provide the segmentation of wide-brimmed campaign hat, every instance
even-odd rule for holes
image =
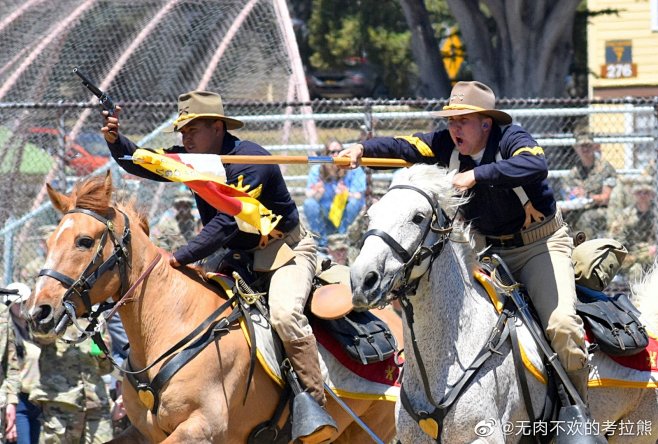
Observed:
[[[444,106],[442,111],[434,113],[436,116],[447,117],[477,113],[490,117],[499,124],[506,125],[512,123],[512,117],[508,114],[502,111],[495,109],[495,95],[491,89],[486,85],[480,82],[474,81],[461,81],[456,83],[451,92],[448,105]]]
[[[218,93],[203,91],[192,91],[182,94],[178,98],[178,117],[167,131],[168,132],[180,131],[180,129],[193,120],[199,118],[206,118],[222,120],[226,125],[227,130],[232,130],[240,128],[245,124],[242,121],[225,116],[221,97]]]

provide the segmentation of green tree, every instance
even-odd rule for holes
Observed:
[[[416,66],[413,62],[409,44],[411,34],[402,14],[399,4],[393,0],[313,0],[308,26],[309,30],[310,65],[316,69],[340,68],[347,57],[365,57],[372,63],[381,68],[383,77],[391,95],[398,97],[408,96],[412,90],[417,74]]]

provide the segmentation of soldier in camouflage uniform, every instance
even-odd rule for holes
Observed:
[[[174,201],[173,207],[166,211],[155,226],[151,229],[152,238],[155,244],[168,251],[175,251],[184,246],[199,233],[201,228],[199,223],[200,217],[195,207],[195,203],[190,191],[185,190],[181,190],[176,193]]]
[[[113,368],[111,362],[94,347],[91,340],[86,340],[78,344],[68,344],[58,339],[55,343],[41,345],[40,366],[40,379],[29,398],[31,402],[40,405],[42,412],[42,426],[40,440],[41,444],[101,443],[111,440],[113,436],[108,389],[101,375],[110,373]],[[67,330],[66,337],[76,337],[79,333],[73,326]]]
[[[611,193],[617,182],[617,176],[615,168],[607,161],[600,158],[600,144],[596,143],[587,135],[578,135],[574,149],[578,156],[580,162],[569,171],[568,175],[564,180],[565,197],[566,201],[578,199],[588,199],[588,204],[583,208],[572,209],[568,206],[561,207],[564,215],[564,219],[571,227],[574,232],[583,231],[589,239],[600,237],[605,237],[607,225],[606,221],[607,209]]]
[[[654,187],[652,177],[641,178],[641,181],[632,188],[632,193],[635,200],[634,204],[624,209],[620,215],[611,223],[610,232],[611,237],[622,243],[629,252],[624,261],[620,272],[626,274],[630,282],[640,278],[643,272],[652,266],[656,257],[657,239],[656,213],[655,198],[656,193]]]
[[[0,418],[0,441],[16,441],[16,429],[15,425],[16,411],[16,406],[18,403],[18,395],[20,391],[20,366],[16,346],[15,334],[10,316],[9,309],[5,303],[0,303],[0,347],[0,357],[2,361],[2,371],[0,377],[0,408],[2,411]]]
[[[19,444],[29,443],[34,444],[38,442],[40,431],[40,419],[41,411],[39,407],[29,402],[29,394],[39,379],[39,372],[38,365],[40,349],[33,341],[26,321],[22,312],[23,303],[31,296],[31,290],[25,283],[15,282],[8,285],[7,289],[17,290],[19,294],[7,295],[7,300],[10,304],[9,309],[15,335],[15,340],[20,370],[20,391],[18,395],[18,404],[16,408],[16,432],[19,438]]]

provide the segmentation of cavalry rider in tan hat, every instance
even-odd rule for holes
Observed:
[[[255,265],[260,259],[267,272],[272,271],[269,290],[270,322],[282,340],[286,353],[302,384],[320,405],[325,405],[324,383],[320,368],[316,341],[304,312],[304,307],[309,294],[316,267],[316,245],[310,233],[301,225],[297,207],[290,195],[278,165],[242,164],[226,164],[225,169],[228,184],[259,191],[253,197],[281,219],[276,227],[280,234],[280,239],[271,239],[264,248],[259,248],[260,233],[241,231],[234,217],[218,211],[196,194],[195,198],[203,225],[201,232],[171,255],[169,260],[172,267],[193,263],[207,257],[221,248],[253,251]],[[182,145],[171,146],[166,152],[226,155],[270,155],[268,151],[254,142],[239,139],[229,132],[244,126],[241,121],[225,116],[221,98],[216,92],[192,91],[178,96],[179,115],[171,129],[182,134]],[[110,117],[105,110],[103,133],[113,157],[127,172],[156,181],[167,181],[128,160],[121,160],[122,156],[131,155],[138,147],[119,132],[119,106],[115,115]],[[319,424],[310,436],[309,442],[320,442],[330,438],[337,431],[334,421],[327,415],[327,422]]]
[[[572,260],[573,242],[557,208],[553,192],[547,181],[547,166],[543,150],[524,128],[512,124],[512,117],[506,113],[495,109],[495,95],[489,87],[477,81],[457,82],[452,90],[449,102],[437,115],[448,119],[448,129],[402,137],[378,137],[350,147],[338,155],[351,157],[351,166],[355,168],[362,156],[401,158],[414,163],[440,164],[457,171],[453,178],[453,187],[469,195],[471,200],[459,209],[460,216],[474,228],[476,243],[480,246],[487,246],[504,260],[517,280],[525,285],[547,334],[548,339],[585,402],[588,376],[588,362],[582,321],[575,311],[576,296]]]

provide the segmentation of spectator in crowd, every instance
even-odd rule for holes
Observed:
[[[41,352],[39,361],[40,377],[29,397],[30,401],[38,405],[42,409],[40,443],[78,443],[82,442],[90,444],[103,443],[112,439],[113,435],[110,413],[110,404],[107,386],[101,375],[112,372],[112,364],[89,339],[77,344],[70,344],[61,340],[46,344],[40,344]],[[80,333],[74,325],[66,330],[65,337],[77,337]]]
[[[15,442],[17,438],[16,419],[16,407],[18,403],[18,397],[20,390],[20,365],[17,351],[15,334],[8,305],[10,302],[7,297],[8,293],[14,293],[15,289],[3,289],[4,297],[3,303],[0,304],[0,359],[2,363],[2,370],[0,376],[0,412],[2,413],[0,417],[0,439],[3,442]]]
[[[114,436],[116,436],[126,429],[130,424],[123,402],[122,392],[123,376],[119,369],[114,369],[111,375],[110,392],[112,402],[111,416]],[[112,357],[117,365],[121,366],[123,362],[128,356],[128,338],[121,320],[118,314],[115,314],[107,320],[108,333],[111,339],[111,346],[110,350]]]
[[[36,240],[38,243],[36,254],[36,256],[25,265],[20,271],[19,282],[24,283],[30,288],[34,288],[39,271],[43,268],[47,250],[46,242],[55,229],[56,225],[44,225],[36,228]]]
[[[617,176],[615,168],[607,161],[601,158],[600,144],[594,142],[588,133],[577,134],[574,149],[580,161],[569,172],[564,181],[565,202],[560,206],[565,216],[565,220],[571,227],[574,233],[581,231],[590,239],[601,237],[605,237],[607,225],[607,208],[613,188],[617,185]]]
[[[16,410],[16,422],[17,444],[38,444],[40,433],[40,419],[41,411],[39,407],[29,401],[29,395],[39,379],[39,368],[38,363],[41,349],[33,342],[26,322],[22,312],[23,303],[29,298],[32,290],[24,283],[17,282],[8,285],[6,289],[15,289],[19,292],[14,295],[8,295],[9,306],[15,335],[17,353],[20,367],[20,391],[18,395],[18,404]]]
[[[365,171],[360,167],[353,170],[343,170],[332,164],[312,165],[309,171],[304,204],[304,213],[310,228],[318,237],[317,243],[320,248],[328,248],[328,236],[335,234],[346,234],[348,228],[356,218],[365,203],[366,181]],[[343,146],[338,140],[332,140],[326,145],[324,154],[334,156],[343,150]]]
[[[629,252],[622,265],[621,272],[626,274],[630,282],[639,279],[644,271],[652,266],[656,257],[658,229],[655,200],[656,192],[653,177],[643,176],[632,188],[634,203],[624,209],[620,215],[610,224],[610,236],[623,244]]]
[[[199,214],[195,207],[195,203],[191,191],[184,189],[179,189],[174,198],[173,207],[167,210],[151,230],[151,236],[155,243],[162,248],[168,251],[175,251],[184,246],[198,234],[201,228]]]

